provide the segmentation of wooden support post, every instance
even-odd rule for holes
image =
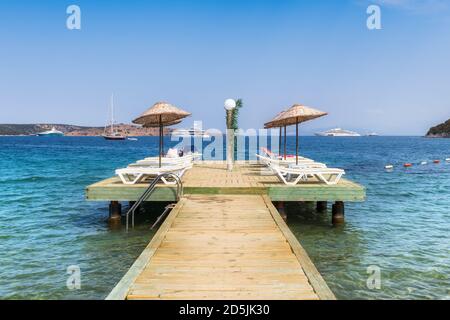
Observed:
[[[110,205],[109,206],[109,217],[110,221],[120,221],[121,217],[121,204],[117,201],[111,201]]]
[[[285,221],[287,221],[287,216],[284,203],[283,201],[278,201],[280,202],[277,202],[276,206],[278,211],[280,215],[283,219]]]
[[[344,202],[340,201],[336,201],[334,205],[333,203],[332,210],[332,221],[333,225],[340,224],[344,223],[345,218],[344,217],[345,208],[344,207]]]
[[[316,207],[316,211],[321,212],[323,212],[327,211],[327,201],[317,201]]]

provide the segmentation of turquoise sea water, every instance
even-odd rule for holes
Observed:
[[[291,204],[288,208],[288,224],[305,248],[335,294],[341,299],[450,299],[450,164],[444,162],[405,169],[400,165],[406,162],[420,163],[425,160],[450,158],[450,140],[436,140],[412,137],[331,138],[301,137],[301,155],[345,169],[349,178],[365,185],[367,189],[367,202],[346,205],[346,225],[332,228],[330,213],[317,214],[312,207]],[[149,228],[161,211],[161,207],[148,208],[133,231],[127,234],[123,226],[113,227],[108,225],[107,203],[92,203],[84,201],[84,187],[114,174],[114,169],[150,155],[156,155],[157,138],[148,137],[133,141],[113,142],[93,137],[0,137],[0,298],[19,299],[103,299],[120,279],[154,234]],[[67,268],[75,264],[81,268],[81,290],[70,290],[66,288]],[[381,273],[381,289],[369,290],[366,285],[368,266],[379,266]],[[383,168],[387,163],[396,165],[395,171],[387,173]],[[291,153],[296,141],[291,137],[287,146]]]

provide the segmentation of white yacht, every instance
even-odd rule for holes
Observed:
[[[357,137],[361,136],[359,133],[339,128],[334,128],[336,129],[332,129],[322,132],[315,133],[316,136],[320,136],[337,137]]]
[[[39,136],[64,136],[64,133],[60,131],[56,130],[55,126],[54,128],[53,126],[52,129],[48,131],[43,132],[36,134]]]
[[[172,133],[173,136],[180,137],[195,137],[210,138],[210,136],[209,135],[205,133],[205,130],[194,128],[192,128],[188,130],[186,129],[175,129]]]

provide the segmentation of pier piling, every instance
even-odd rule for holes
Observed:
[[[109,207],[109,220],[112,221],[120,221],[121,217],[121,204],[117,201],[111,201]]]
[[[327,209],[327,201],[317,201],[316,207],[316,211],[321,212],[325,212]]]
[[[276,205],[276,207],[280,215],[283,219],[285,221],[287,221],[287,216],[284,201],[278,201]]]
[[[345,219],[344,215],[345,211],[344,201],[336,201],[334,205],[333,203],[332,210],[332,221],[333,225],[340,224],[344,223]]]

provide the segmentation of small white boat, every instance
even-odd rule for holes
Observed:
[[[446,158],[446,162],[450,162],[450,158]]]
[[[366,134],[367,138],[368,137],[380,136],[378,135],[380,134],[374,132]]]
[[[138,141],[138,139],[136,138],[128,138],[129,141]]]
[[[426,165],[429,163],[427,161],[423,161],[422,160],[421,165]]]
[[[385,168],[387,170],[391,170],[395,167],[392,165],[386,165]]]
[[[48,131],[42,132],[37,134],[37,136],[64,136],[64,133],[60,131],[56,130],[55,126],[54,128],[53,126],[52,129]]]
[[[359,133],[339,128],[334,128],[336,129],[333,129],[322,132],[315,133],[316,136],[338,137],[359,137],[361,136]]]

